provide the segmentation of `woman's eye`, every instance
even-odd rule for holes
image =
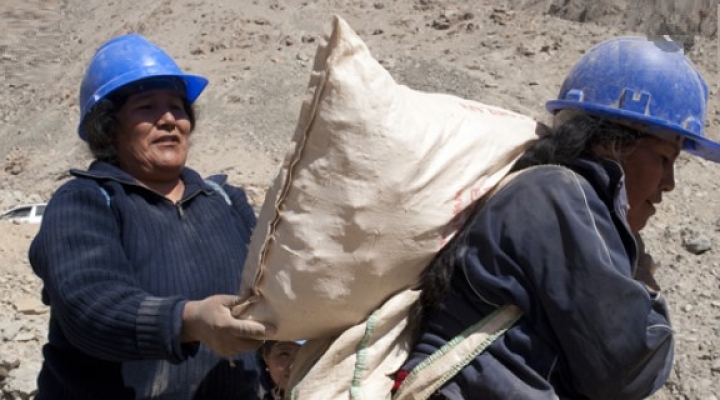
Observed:
[[[667,165],[669,164],[673,164],[675,160],[675,157],[666,155],[663,155],[662,158],[663,158],[663,162]]]

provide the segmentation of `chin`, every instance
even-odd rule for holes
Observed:
[[[632,233],[635,234],[639,233],[647,224],[648,220],[647,218],[640,221],[628,221],[628,224]]]
[[[159,170],[167,172],[175,172],[179,173],[184,168],[185,164],[171,163],[173,164],[165,164],[159,165],[157,166],[158,170]]]

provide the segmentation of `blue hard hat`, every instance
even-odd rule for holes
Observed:
[[[86,141],[86,136],[81,127],[84,120],[95,104],[116,90],[129,84],[142,80],[154,77],[176,77],[184,82],[186,99],[191,103],[195,101],[208,83],[207,79],[201,76],[185,74],[165,51],[138,34],[127,34],[112,39],[106,42],[97,50],[86,71],[81,85],[79,98],[80,108],[80,121],[78,127],[78,133],[82,139]]]
[[[664,39],[652,40],[641,37],[620,37],[603,42],[590,49],[573,67],[564,81],[557,99],[546,102],[546,109],[553,113],[563,110],[574,110],[615,120],[620,123],[625,123],[651,134],[676,133],[684,138],[684,150],[712,161],[720,162],[720,144],[706,138],[704,134],[705,117],[708,94],[707,85],[698,71],[684,55],[682,44]]]

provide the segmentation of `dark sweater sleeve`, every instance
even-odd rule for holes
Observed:
[[[180,353],[183,347],[178,345],[181,325],[181,316],[184,300],[179,297],[153,297],[139,288],[133,277],[132,268],[119,241],[120,228],[113,212],[98,185],[94,181],[78,179],[70,182],[61,187],[48,204],[41,227],[29,250],[29,258],[34,271],[44,282],[43,297],[51,305],[52,318],[56,319],[68,340],[83,352],[98,358],[111,361],[125,361],[143,359],[164,359],[176,363],[181,362],[186,356]]]
[[[587,181],[567,169],[554,168],[519,177],[489,202],[480,222],[483,232],[502,232],[499,236],[480,245],[500,248],[501,261],[482,260],[483,265],[495,265],[494,276],[517,276],[528,293],[516,297],[535,324],[550,326],[568,366],[569,382],[581,397],[589,399],[643,399],[662,386],[671,370],[673,354],[673,338],[664,301],[650,295],[643,284],[633,279],[631,261],[607,206],[601,201]]]

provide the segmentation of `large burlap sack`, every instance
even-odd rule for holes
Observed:
[[[497,183],[536,136],[535,120],[503,109],[449,95],[425,93],[397,84],[386,70],[373,58],[365,44],[342,19],[335,17],[331,36],[318,48],[307,93],[293,139],[294,147],[289,151],[261,209],[244,269],[240,293],[245,301],[233,310],[236,317],[273,323],[278,332],[268,339],[287,340],[325,338],[338,334],[364,320],[394,294],[416,285],[422,270],[451,237],[464,218],[463,210]]]
[[[289,384],[290,392],[289,398],[293,400],[313,400],[364,399],[380,400],[389,397],[394,383],[394,375],[407,359],[412,343],[412,330],[408,324],[409,311],[419,296],[419,291],[408,289],[394,295],[369,316],[367,320],[344,331],[336,338],[326,338],[307,341],[299,351],[292,364]]]

